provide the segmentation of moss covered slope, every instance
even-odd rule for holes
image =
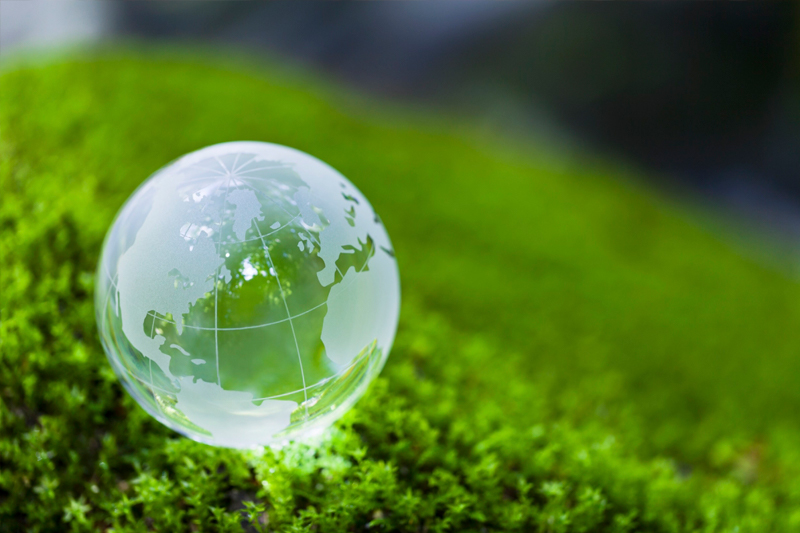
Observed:
[[[413,118],[260,65],[226,70],[219,63],[173,54],[120,52],[4,70],[0,78],[0,283],[3,292],[0,340],[0,530],[62,531],[113,528],[119,531],[285,530],[476,531],[797,531],[800,526],[800,285],[740,256],[670,206],[606,165],[565,160],[534,147],[463,134],[457,125]],[[370,199],[392,235],[403,279],[404,307],[397,344],[381,378],[354,410],[320,444],[246,453],[213,449],[181,438],[150,419],[119,387],[96,339],[92,300],[93,273],[104,233],[119,206],[146,176],[173,158],[211,143],[243,139],[277,142],[310,152],[346,174]]]

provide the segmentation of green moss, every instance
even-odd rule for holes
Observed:
[[[0,530],[234,531],[239,529],[294,531],[628,531],[800,531],[800,287],[784,276],[748,260],[698,226],[690,213],[659,199],[618,167],[568,154],[553,154],[529,141],[491,137],[442,118],[414,117],[263,65],[226,69],[217,62],[176,54],[120,52],[5,69],[0,80],[0,281],[2,292],[0,351]],[[393,238],[403,280],[404,306],[397,344],[383,374],[352,412],[318,443],[245,453],[215,449],[180,438],[148,417],[120,388],[97,342],[92,301],[93,272],[104,233],[119,206],[145,177],[174,157],[209,144],[236,139],[264,140],[293,146],[325,160],[348,176],[371,199]]]

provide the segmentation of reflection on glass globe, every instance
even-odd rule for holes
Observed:
[[[306,436],[330,425],[352,406],[384,364],[394,338],[399,314],[399,277],[392,247],[384,227],[366,199],[348,180],[326,164],[300,151],[269,143],[235,142],[211,146],[187,155],[156,172],[128,199],[107,235],[97,273],[96,308],[101,339],[111,364],[130,393],[149,413],[168,426],[195,440],[221,446],[246,447]]]

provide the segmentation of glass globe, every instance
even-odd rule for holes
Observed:
[[[103,346],[116,373],[139,404],[162,423],[195,440],[215,445],[240,448],[305,437],[332,424],[353,405],[386,361],[396,330],[400,302],[398,269],[389,237],[366,198],[341,174],[308,154],[283,146],[257,142],[234,142],[210,146],[189,154],[156,172],[127,200],[107,234],[97,272],[96,315]]]

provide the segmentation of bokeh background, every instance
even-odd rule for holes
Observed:
[[[0,5],[0,274],[4,290],[0,333],[0,530],[240,530],[533,531],[800,531],[800,150],[800,10],[797,3],[303,2],[93,2],[1,0]],[[97,342],[92,303],[93,273],[104,233],[120,205],[144,178],[172,158],[213,143],[237,139],[267,140],[299,148],[332,164],[363,191],[387,225],[400,265],[404,302],[397,343],[381,378],[324,442],[249,453],[215,450],[178,437],[152,420],[120,389]]]
[[[494,2],[487,1],[402,3],[271,2],[264,4],[221,2],[51,2],[34,0],[3,2],[1,50],[6,53],[22,48],[132,39],[163,43],[204,43],[266,54],[318,71],[362,92],[471,117],[513,135],[542,136],[586,147],[645,167],[648,177],[669,188],[688,189],[700,199],[744,218],[744,223],[790,239],[800,236],[800,37],[797,8],[788,2],[709,5],[677,3],[590,5],[578,3]]]

